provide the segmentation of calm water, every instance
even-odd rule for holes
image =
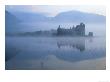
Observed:
[[[87,60],[92,60],[96,59],[105,58],[106,54],[106,45],[105,37],[92,37],[94,38],[86,37],[50,37],[6,37],[6,56],[5,61],[6,59],[6,69],[81,69],[81,66],[76,66],[78,65],[74,63],[81,62]],[[91,67],[91,69],[95,69],[95,67]],[[86,67],[85,69],[89,66],[84,66]]]

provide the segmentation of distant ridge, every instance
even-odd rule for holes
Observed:
[[[101,15],[97,14],[83,12],[79,11],[73,11],[75,10],[72,11],[62,12],[57,15],[54,17],[46,17],[45,15],[38,13],[24,12],[26,13],[22,12],[18,12],[14,13],[16,12],[13,13],[16,17],[25,22],[29,22],[27,21],[31,22],[35,22],[33,21],[40,22],[75,22],[80,23],[78,22],[92,23],[103,23],[104,22],[105,24],[106,20],[106,16]],[[27,19],[28,17],[28,21]]]
[[[16,28],[21,21],[14,15],[11,13],[7,11],[5,11],[5,23],[6,33],[9,32],[14,32],[15,30],[19,30],[19,28]]]
[[[105,24],[106,22],[106,16],[96,14],[83,12],[77,11],[72,11],[64,12],[60,13],[54,17],[46,17],[45,15],[37,13],[23,12],[11,12],[6,10],[5,13],[5,25],[6,31],[5,29],[6,33],[12,32],[10,33],[17,32],[25,32],[30,31],[41,30],[42,28],[47,29],[51,29],[49,28],[56,29],[60,23],[61,24],[65,24],[64,23],[66,24],[73,23],[71,24],[83,22],[86,24],[90,24],[91,23],[96,24],[94,23]],[[27,24],[29,24],[33,25],[34,22],[37,25],[35,26],[32,27]],[[26,26],[19,25],[22,23],[26,24]],[[54,25],[57,24],[58,24],[58,25]],[[92,28],[91,26],[90,28]],[[104,27],[103,29],[105,29]]]
[[[12,24],[13,23],[17,23],[21,21],[19,20],[18,19],[18,18],[9,12],[7,11],[5,11],[5,22],[8,23]]]
[[[100,23],[101,21],[101,23],[106,21],[106,17],[105,16],[96,14],[83,12],[77,11],[67,11],[69,12],[65,12],[59,13],[59,14],[55,16],[53,20],[61,22],[61,21],[64,22],[81,22],[81,21],[89,23]]]

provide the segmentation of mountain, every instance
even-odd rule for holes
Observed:
[[[20,22],[19,21],[16,17],[17,16],[15,16],[9,12],[7,11],[5,11],[5,21],[7,25],[7,23],[12,24]]]
[[[92,23],[102,23],[106,21],[106,17],[105,16],[96,14],[83,12],[77,11],[67,11],[69,12],[64,12],[60,13],[53,18],[54,21],[63,22],[79,22]]]
[[[81,22],[85,23],[86,25],[90,23],[93,23],[95,26],[95,23],[101,23],[98,25],[103,24],[107,24],[105,23],[106,21],[106,16],[90,13],[83,12],[77,11],[72,11],[64,12],[60,13],[54,17],[46,17],[45,15],[37,13],[23,12],[15,12],[5,11],[5,21],[6,33],[10,33],[23,32],[28,32],[33,31],[44,30],[57,29],[58,25],[61,24],[63,26],[67,26],[63,24],[72,24],[69,27],[73,25],[74,23],[78,23],[79,24]],[[99,26],[100,27],[94,26],[96,27],[90,26],[88,26],[89,29],[98,28],[96,29],[101,30],[102,25],[101,27]],[[102,26],[104,27],[106,26]],[[106,28],[102,28],[104,29]]]
[[[105,23],[106,21],[106,17],[105,16],[96,14],[83,12],[77,11],[70,11],[66,12],[62,12],[57,15],[54,17],[46,17],[45,15],[38,13],[24,12],[14,12],[13,14],[18,18],[24,22],[64,22],[62,23],[66,22],[66,23],[70,22],[74,22],[79,23],[79,22],[90,23]]]
[[[6,33],[10,32],[14,32],[15,30],[19,30],[19,28],[16,28],[18,25],[20,21],[17,17],[16,19],[16,16],[15,16],[9,12],[7,11],[5,11],[5,25],[6,31],[5,29]]]
[[[21,22],[41,22],[48,21],[50,19],[42,14],[29,12],[14,12],[13,14],[18,18],[21,20],[23,21]]]

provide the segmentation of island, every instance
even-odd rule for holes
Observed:
[[[5,35],[14,36],[66,36],[79,37],[77,36],[84,37],[93,37],[93,32],[89,32],[87,36],[85,33],[85,24],[81,22],[80,24],[75,26],[73,25],[72,27],[68,28],[61,27],[61,25],[59,25],[57,29],[47,30],[42,31],[42,30],[31,32],[26,32],[20,33],[22,32],[18,33],[13,33],[7,34]]]

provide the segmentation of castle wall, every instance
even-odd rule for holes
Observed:
[[[65,35],[78,36],[85,36],[85,24],[81,23],[79,24],[81,25],[78,25],[74,28],[70,29],[72,28],[68,29],[60,28],[60,24],[57,30],[57,34],[60,35]]]

